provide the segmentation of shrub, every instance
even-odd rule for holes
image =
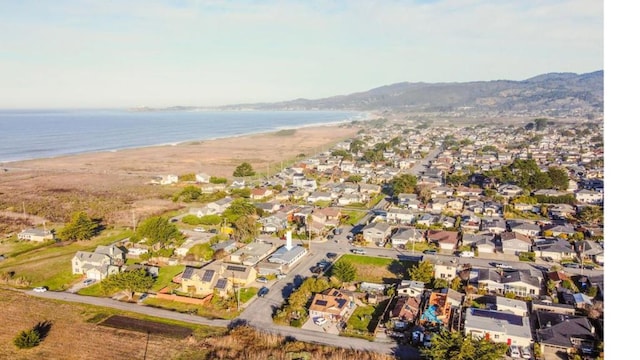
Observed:
[[[35,329],[31,329],[27,330],[22,330],[14,340],[14,344],[21,349],[31,348],[36,346],[40,343],[41,339],[40,333]]]

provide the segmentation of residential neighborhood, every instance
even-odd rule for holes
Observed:
[[[325,333],[407,345],[420,349],[430,348],[432,338],[445,330],[506,345],[505,357],[518,358],[524,353],[538,359],[602,358],[604,285],[603,178],[603,146],[597,139],[602,130],[602,123],[555,124],[536,130],[487,124],[455,128],[425,126],[416,120],[372,127],[322,153],[302,159],[269,177],[235,178],[213,188],[210,175],[200,171],[194,176],[158,175],[149,180],[153,186],[168,186],[195,194],[183,209],[157,222],[177,231],[162,241],[137,231],[127,238],[87,251],[77,251],[68,265],[78,280],[93,279],[95,288],[111,277],[144,266],[158,268],[155,286],[144,291],[145,302],[161,308],[172,302],[196,306],[200,314],[214,305],[238,317],[250,315],[253,304],[272,298],[279,306],[272,320],[279,324]],[[25,242],[55,241],[54,233],[30,227],[17,236]],[[267,290],[288,282],[288,295]],[[328,252],[337,256],[328,260]]]

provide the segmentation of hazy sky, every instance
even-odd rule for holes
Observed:
[[[58,0],[52,1],[0,0],[0,108],[169,106],[176,105],[212,105],[307,98],[312,99],[363,91],[397,82],[460,82],[504,79],[521,80],[548,72],[567,72],[584,73],[603,69],[603,0],[526,0],[328,1],[102,0]]]

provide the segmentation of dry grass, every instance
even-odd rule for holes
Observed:
[[[150,336],[147,343],[147,334],[132,331],[113,329],[84,321],[96,313],[84,312],[81,306],[36,298],[14,291],[0,290],[0,317],[2,321],[0,328],[0,354],[3,359],[144,359],[146,350],[146,359],[170,359],[176,357],[190,346],[187,340],[179,340],[168,337]],[[41,321],[51,321],[52,327],[43,342],[35,348],[19,350],[13,344],[13,338],[22,330],[29,329]]]
[[[320,126],[281,132],[199,142],[174,146],[160,146],[111,152],[95,153],[16,162],[4,165],[9,171],[0,172],[0,210],[21,214],[24,206],[27,214],[37,215],[51,222],[65,222],[73,211],[87,211],[90,216],[103,219],[106,223],[117,226],[132,225],[132,210],[138,218],[174,210],[180,206],[168,200],[180,188],[171,186],[153,186],[148,184],[152,176],[170,174],[181,174],[205,172],[213,176],[231,178],[236,167],[243,162],[249,162],[257,172],[274,174],[286,160],[295,158],[300,153],[310,154],[328,149],[329,145],[355,135],[359,128],[339,126]],[[3,233],[21,230],[20,224],[9,223],[0,227]],[[35,226],[43,223],[33,221]]]
[[[128,330],[116,329],[98,325],[101,320],[116,312],[83,305],[66,303],[33,297],[19,292],[0,289],[0,318],[2,322],[0,329],[0,358],[5,359],[183,359],[195,360],[226,359],[258,360],[263,359],[289,359],[308,354],[310,359],[361,360],[393,360],[389,355],[331,347],[294,341],[278,335],[261,333],[249,327],[240,326],[221,334],[203,329],[197,329],[192,337],[181,339],[153,334],[148,337],[146,333]],[[22,330],[26,330],[43,321],[49,321],[52,325],[44,341],[35,348],[20,350],[13,345],[13,338]]]

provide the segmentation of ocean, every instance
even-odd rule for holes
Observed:
[[[366,119],[365,113],[338,111],[138,111],[114,110],[0,110],[0,163],[24,160],[94,152],[113,151],[124,149],[230,137],[325,124],[347,122]]]

